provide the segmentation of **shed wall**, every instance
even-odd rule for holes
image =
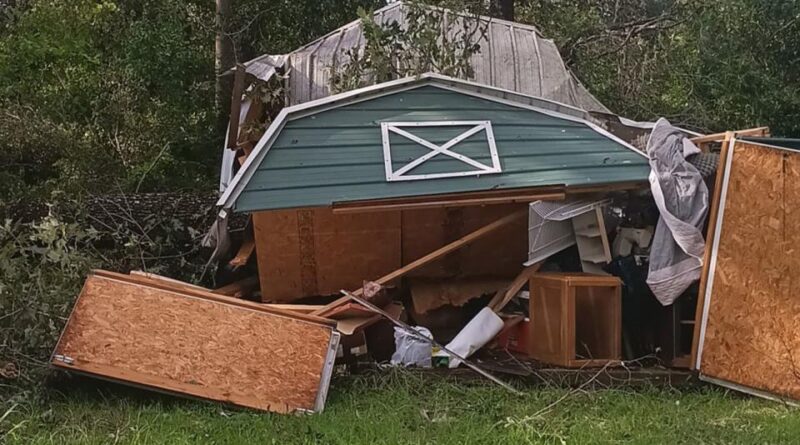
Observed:
[[[800,218],[800,153],[738,142],[734,149],[721,229],[712,279],[712,291],[708,300],[708,316],[702,350],[700,370],[703,375],[800,401],[800,377],[797,372],[800,367],[800,330],[798,326],[800,306],[797,290],[800,285],[800,258],[798,254]]]
[[[336,294],[342,289],[352,290],[359,288],[365,280],[374,280],[434,250],[518,209],[519,205],[495,205],[497,206],[397,211],[351,215],[334,214],[329,208],[266,211],[254,213],[256,248],[263,302],[289,302],[307,296]],[[478,277],[513,278],[521,269],[527,254],[527,223],[521,220],[408,275],[419,277]]]

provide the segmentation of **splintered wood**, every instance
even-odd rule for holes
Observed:
[[[702,375],[762,392],[800,400],[800,293],[800,196],[800,153],[737,142],[732,153],[733,157],[722,212],[723,216],[710,279],[711,291],[707,298],[705,334],[701,344],[700,370]]]
[[[328,325],[233,304],[228,304],[177,291],[100,275],[92,274],[88,278],[53,355],[52,364],[61,368],[87,373],[120,381],[274,412],[289,412],[297,410],[318,411],[322,409],[330,375],[331,348],[335,351],[338,336]]]

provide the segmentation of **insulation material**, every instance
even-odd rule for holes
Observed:
[[[494,293],[508,285],[508,280],[469,278],[471,279],[442,280],[418,279],[411,280],[410,289],[415,311],[419,313],[425,313],[446,305],[461,307],[472,299],[490,293]]]
[[[717,234],[714,239],[698,357],[701,378],[759,395],[800,400],[800,353],[800,331],[797,326],[800,315],[800,257],[797,251],[800,241],[800,157],[797,152],[738,142],[733,147],[730,168],[723,183]]]
[[[51,363],[57,367],[141,386],[263,410],[285,413],[295,411],[319,411],[323,408],[339,337],[329,324],[311,321],[305,316],[292,316],[256,305],[220,296],[204,298],[201,292],[181,291],[121,278],[114,278],[107,273],[95,272],[88,277],[54,352]]]

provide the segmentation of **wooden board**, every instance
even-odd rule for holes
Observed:
[[[417,278],[410,281],[409,286],[414,309],[418,313],[425,313],[443,306],[448,305],[459,307],[464,305],[470,300],[489,293],[494,293],[501,289],[507,288],[509,283],[505,280],[472,278],[466,279],[443,280],[421,279]]]
[[[736,142],[731,153],[730,168],[726,173],[711,263],[698,352],[699,369],[703,378],[759,395],[800,400],[800,327],[800,301],[797,290],[800,285],[800,257],[797,247],[800,243],[800,153],[747,143]]]
[[[527,259],[527,219],[522,218],[491,233],[469,245],[453,253],[410,274],[415,277],[439,278],[450,277],[489,277],[513,279]],[[521,205],[512,204],[461,208],[413,210],[402,212],[402,257],[404,265],[440,247],[520,209],[527,208],[527,204]]]
[[[331,209],[326,208],[268,211],[253,214],[259,274],[262,293],[262,302],[290,302],[306,296],[338,294],[341,289],[358,289],[364,280],[381,276],[401,266],[400,249],[400,216],[398,212],[378,213],[363,215],[334,215]]]
[[[255,213],[253,217],[262,302],[290,302],[308,296],[337,294],[341,289],[359,289],[365,280],[373,280],[428,254],[444,245],[526,206],[522,205],[493,205],[493,206],[382,212],[358,214],[335,214],[328,208],[268,211]],[[412,273],[411,276],[436,278],[445,277],[476,277],[484,276],[513,279],[527,258],[527,222],[522,218],[513,223]]]
[[[706,242],[697,300],[695,311],[695,316],[691,351],[690,356],[690,369],[697,370],[696,362],[701,331],[702,315],[706,299],[706,291],[709,278],[713,241],[716,234],[719,206],[721,202],[721,195],[723,187],[724,172],[733,133],[728,131],[724,137],[718,163],[717,169],[715,173],[713,195],[710,202],[709,217],[705,238]]]
[[[94,273],[88,277],[50,361],[54,366],[136,385],[275,412],[320,411],[323,406],[339,336],[331,326],[255,308],[227,303],[165,287],[158,287]]]

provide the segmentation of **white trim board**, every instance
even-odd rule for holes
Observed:
[[[396,181],[422,180],[452,177],[477,176],[502,172],[490,120],[484,121],[444,121],[410,122],[381,122],[381,130],[386,180],[391,182]],[[393,165],[391,139],[392,134],[398,135],[432,151],[409,162],[395,171]],[[449,156],[473,167],[474,169],[454,172],[423,174],[407,174],[427,161],[439,155]],[[459,143],[481,132],[485,135],[489,154],[493,165],[487,165],[452,150]],[[471,127],[457,136],[440,145],[428,141],[403,129],[404,127],[409,128],[425,127],[429,128],[442,127]]]
[[[735,144],[737,140],[735,137],[730,139],[725,166],[723,173],[723,180],[717,217],[714,237],[712,241],[712,248],[707,281],[700,329],[697,353],[695,364],[695,369],[701,371],[700,365],[703,351],[704,341],[710,308],[719,244],[723,227],[725,207],[729,185],[730,172],[734,153]]]

